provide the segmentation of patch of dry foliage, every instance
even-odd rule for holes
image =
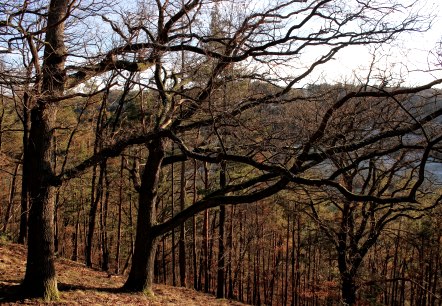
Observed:
[[[213,296],[197,292],[190,289],[159,285],[154,286],[156,297],[148,297],[142,294],[124,293],[119,291],[126,277],[121,276],[114,276],[110,277],[107,273],[86,268],[83,264],[60,258],[55,262],[58,275],[60,294],[60,301],[49,303],[55,305],[136,305],[163,306],[184,305],[188,306],[197,305],[235,305],[239,306],[244,304],[234,301],[218,300]],[[41,305],[46,304],[40,299],[24,299],[18,292],[20,282],[24,277],[26,262],[26,248],[21,245],[0,242],[0,305]]]

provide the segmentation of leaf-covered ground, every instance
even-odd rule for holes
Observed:
[[[47,303],[40,299],[30,299],[21,297],[18,293],[19,284],[25,274],[26,251],[25,247],[16,244],[0,242],[0,305],[42,305],[46,304],[61,305],[134,305],[165,306],[184,305],[188,306],[197,305],[238,305],[245,305],[235,301],[218,300],[213,296],[197,292],[190,289],[173,287],[164,285],[158,285],[154,286],[155,296],[150,298],[142,294],[133,294],[118,292],[125,279],[122,275],[109,277],[107,273],[86,268],[83,264],[64,259],[58,259],[56,263],[60,293],[60,301]]]

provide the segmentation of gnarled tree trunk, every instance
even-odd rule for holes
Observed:
[[[157,194],[162,161],[164,157],[164,147],[163,140],[159,138],[152,141],[148,144],[149,155],[142,176],[139,197],[139,202],[135,246],[130,273],[123,289],[129,291],[142,291],[148,295],[153,295],[152,289],[154,274],[155,254],[157,247],[158,235],[151,230],[156,222],[156,208]]]

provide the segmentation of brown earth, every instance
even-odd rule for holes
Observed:
[[[213,296],[185,288],[174,287],[165,285],[154,285],[155,296],[151,297],[141,294],[119,292],[119,288],[124,284],[125,276],[109,276],[107,273],[86,268],[83,264],[65,259],[57,259],[56,264],[60,293],[60,300],[56,302],[46,303],[41,299],[31,298],[23,298],[18,292],[20,282],[24,277],[26,261],[26,250],[24,246],[11,243],[0,242],[0,305],[7,305],[131,305],[168,306],[187,305],[185,306],[209,305],[224,306],[231,305],[237,306],[246,305],[235,301],[217,299]]]

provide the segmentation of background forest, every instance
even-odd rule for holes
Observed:
[[[0,237],[28,245],[28,259],[22,294],[57,300],[58,294],[54,257],[64,257],[110,273],[128,276],[122,290],[152,294],[152,282],[183,286],[257,305],[442,305],[442,146],[442,80],[435,77],[442,61],[440,47],[429,46],[428,66],[418,69],[432,80],[409,84],[406,63],[397,72],[393,63],[386,69],[383,60],[403,35],[424,32],[431,28],[434,16],[423,1],[269,1],[137,1],[126,7],[117,1],[0,1]],[[353,72],[354,78],[337,83],[319,78],[315,73],[344,49],[356,46],[371,47],[373,59]]]

